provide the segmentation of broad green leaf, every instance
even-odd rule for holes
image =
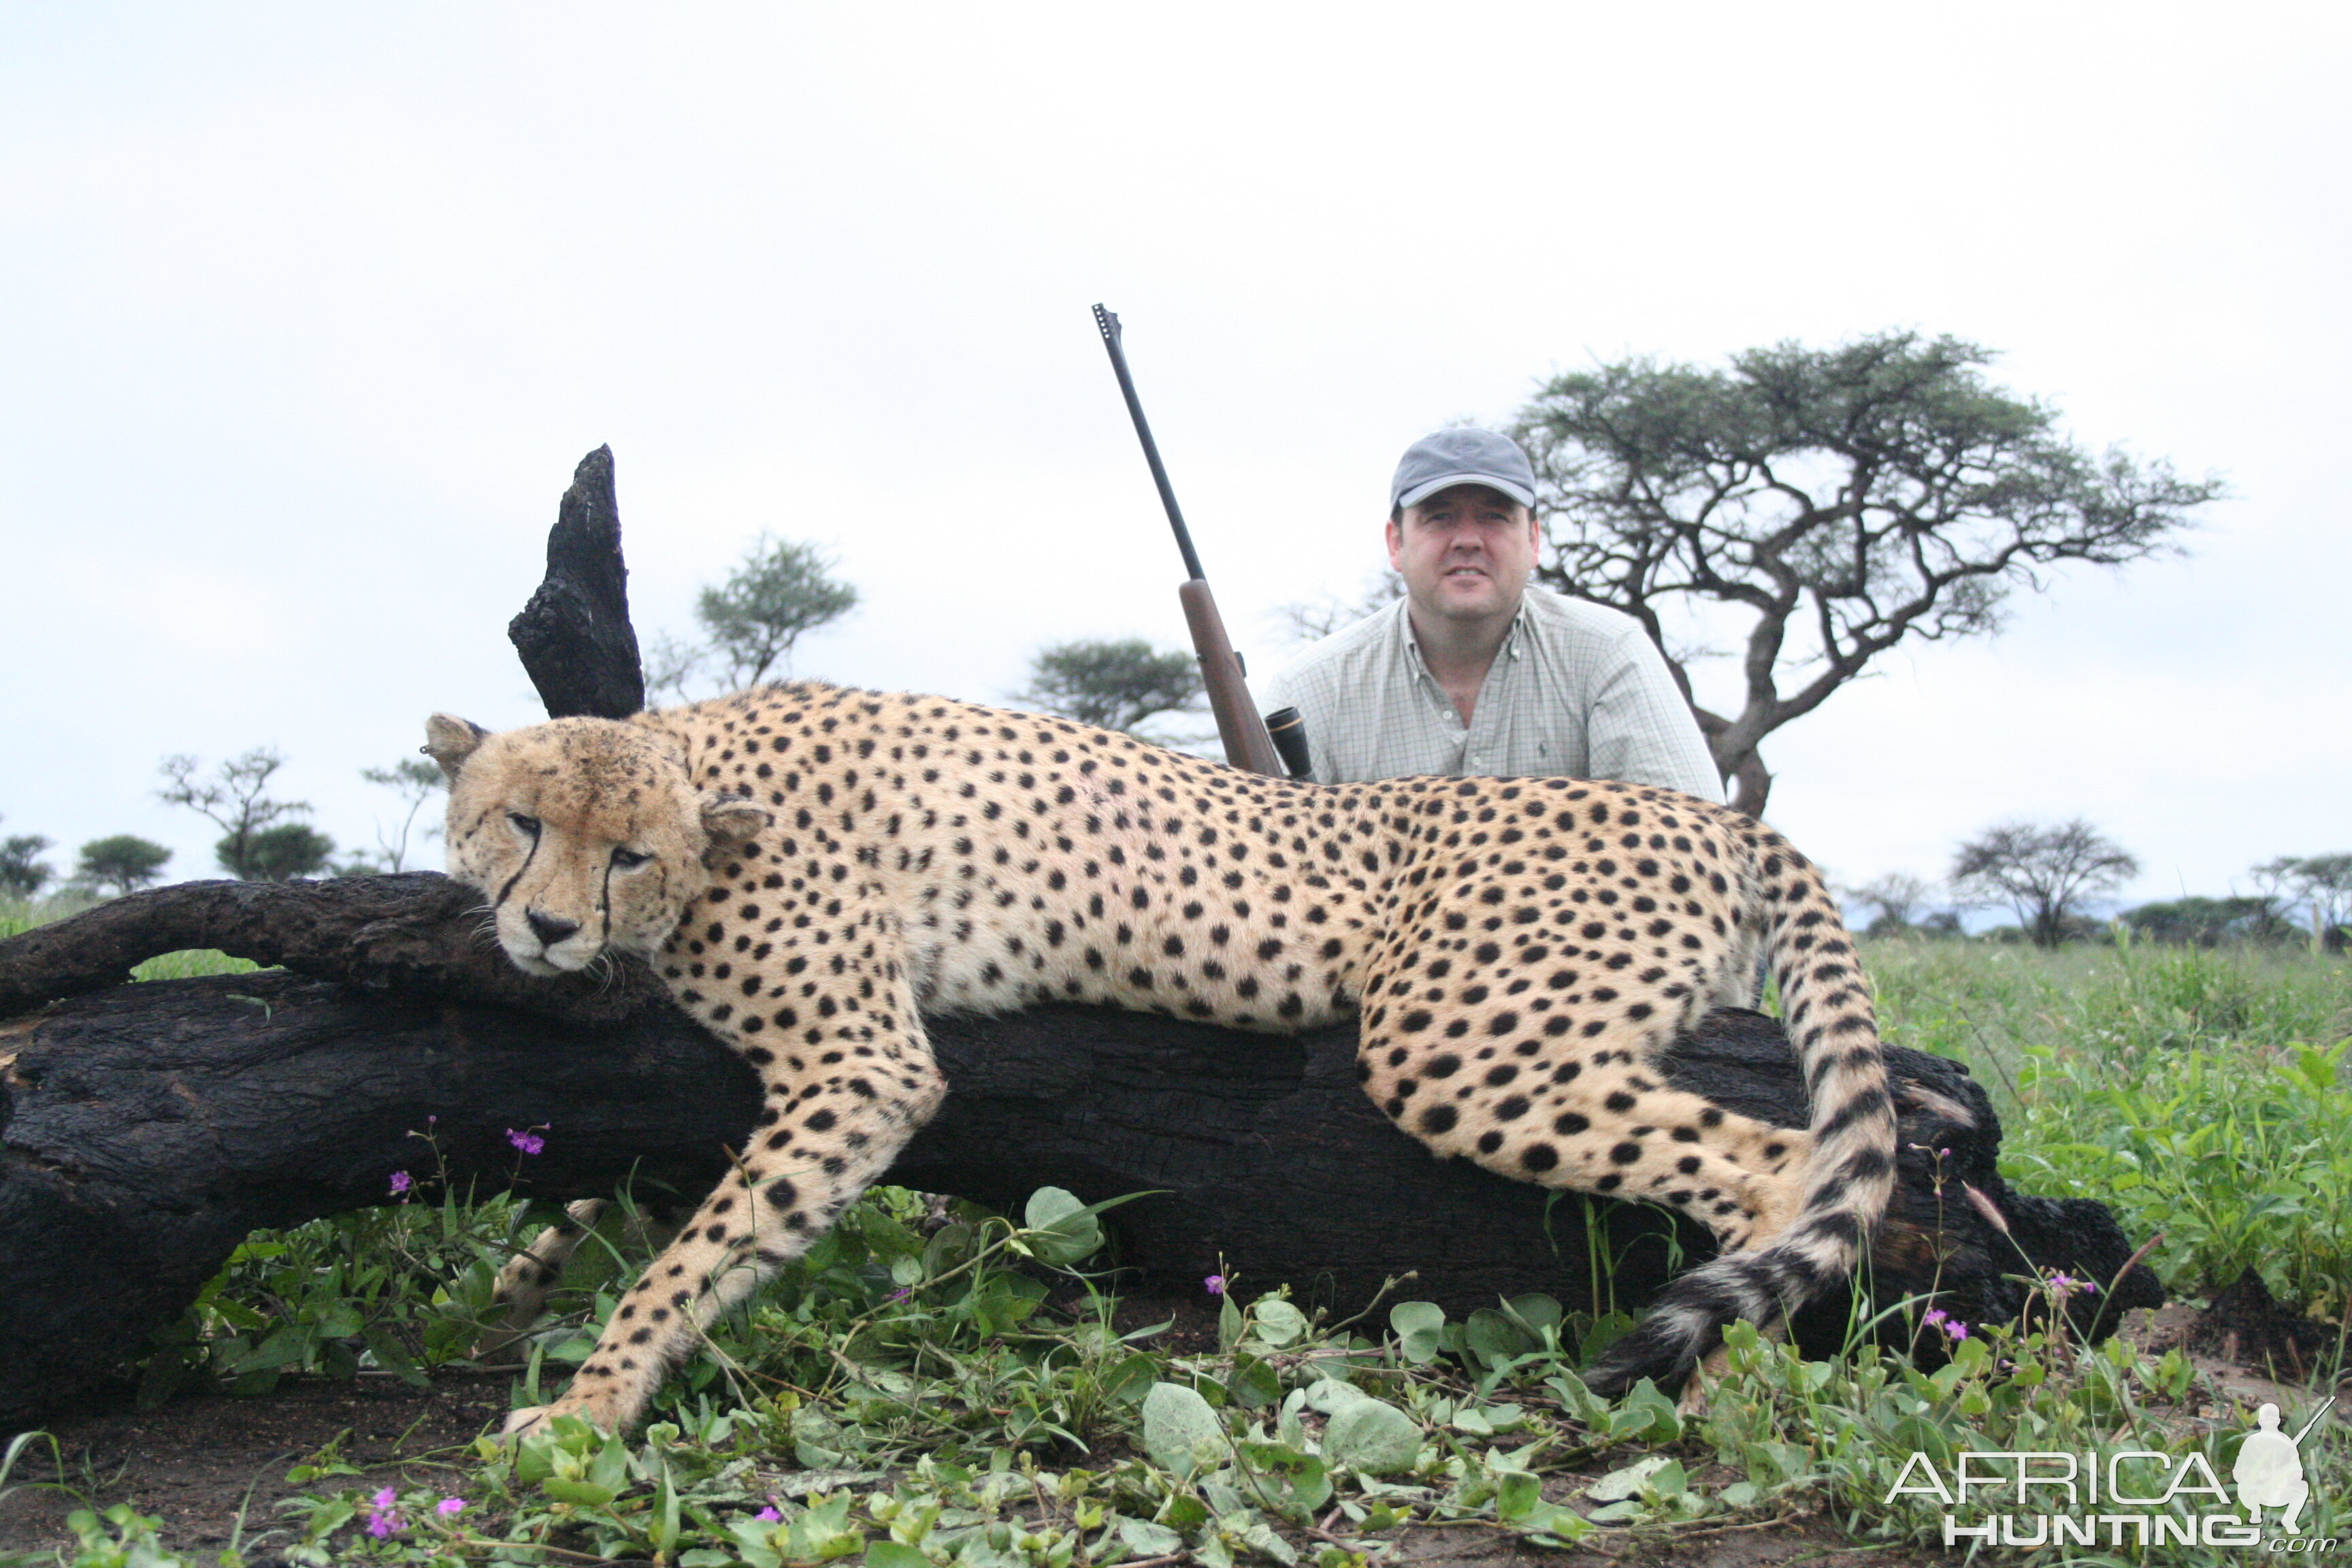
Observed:
[[[1319,1380],[1304,1391],[1305,1404],[1320,1413],[1329,1416],[1350,1405],[1369,1400],[1372,1397],[1345,1380],[1326,1377]]]
[[[1496,1503],[1497,1517],[1505,1523],[1516,1524],[1544,1505],[1538,1478],[1529,1473],[1515,1472],[1500,1476]]]
[[[1330,1416],[1323,1439],[1324,1455],[1331,1464],[1344,1465],[1365,1475],[1381,1476],[1410,1468],[1418,1458],[1421,1445],[1421,1430],[1408,1415],[1383,1402],[1364,1395]]]
[[[1546,1331],[1557,1332],[1564,1320],[1559,1301],[1547,1294],[1527,1293],[1507,1300],[1502,1310],[1533,1339],[1540,1342]]]
[[[915,1547],[896,1542],[881,1541],[869,1543],[863,1557],[865,1568],[932,1568],[929,1561],[925,1554]]]
[[[1261,1519],[1249,1515],[1244,1522],[1240,1522],[1235,1531],[1244,1543],[1262,1555],[1282,1563],[1290,1568],[1299,1562],[1296,1549],[1274,1531],[1270,1525]]]
[[[1183,1546],[1183,1539],[1176,1531],[1145,1520],[1126,1518],[1118,1525],[1118,1537],[1138,1556],[1163,1556],[1176,1553]],[[877,1564],[874,1568],[887,1568]]]
[[[1179,1531],[1192,1530],[1206,1522],[1208,1516],[1206,1509],[1198,1498],[1186,1494],[1180,1494],[1170,1499],[1160,1511],[1162,1521]]]
[[[1144,1447],[1161,1467],[1186,1480],[1222,1458],[1226,1435],[1223,1420],[1200,1394],[1187,1387],[1163,1382],[1155,1384],[1144,1399],[1141,1411]]]
[[[1677,1440],[1682,1434],[1682,1422],[1674,1403],[1659,1392],[1651,1379],[1641,1379],[1609,1417],[1608,1431],[1612,1437],[1661,1445]]]
[[[1276,1404],[1283,1396],[1279,1377],[1264,1360],[1245,1354],[1236,1355],[1235,1364],[1223,1384],[1234,1404],[1245,1408],[1259,1408]]]
[[[1540,1348],[1538,1342],[1522,1330],[1506,1314],[1492,1309],[1481,1309],[1472,1313],[1464,1326],[1465,1347],[1482,1366],[1490,1368]]]
[[[551,1478],[541,1483],[541,1490],[553,1500],[586,1507],[599,1507],[611,1503],[619,1494],[615,1488],[584,1480]]]
[[[1390,1315],[1391,1327],[1398,1334],[1402,1352],[1407,1360],[1420,1364],[1434,1359],[1443,1348],[1441,1334],[1445,1323],[1445,1315],[1442,1308],[1428,1302],[1402,1302],[1392,1307]]]
[[[1039,1259],[1049,1264],[1066,1266],[1079,1263],[1100,1248],[1104,1237],[1096,1215],[1075,1195],[1063,1189],[1049,1186],[1038,1189],[1029,1199],[1024,1213],[1028,1244]]]
[[[1621,1501],[1636,1496],[1649,1479],[1674,1461],[1666,1455],[1654,1454],[1623,1467],[1611,1471],[1584,1489],[1585,1495],[1596,1502],[1609,1503]]]
[[[1256,1336],[1273,1347],[1279,1348],[1297,1342],[1308,1332],[1309,1323],[1305,1314],[1289,1302],[1276,1297],[1260,1300],[1253,1310],[1256,1322]]]
[[[1154,1383],[1159,1366],[1159,1358],[1149,1353],[1140,1352],[1128,1356],[1101,1374],[1101,1387],[1106,1394],[1123,1403],[1133,1405],[1144,1399]]]
[[[1515,1404],[1465,1406],[1454,1415],[1451,1425],[1456,1429],[1474,1436],[1488,1437],[1508,1434],[1519,1428],[1525,1422],[1525,1414],[1521,1406]]]

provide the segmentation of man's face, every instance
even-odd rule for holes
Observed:
[[[1481,620],[1516,614],[1537,557],[1537,525],[1532,512],[1491,488],[1467,484],[1446,489],[1409,509],[1386,526],[1391,564],[1403,578],[1415,609],[1449,619]]]

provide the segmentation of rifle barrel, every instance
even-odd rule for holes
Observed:
[[[1094,313],[1151,474],[1173,531],[1190,580],[1206,579],[1135,388],[1122,348],[1120,325],[1117,315],[1097,302]]]
[[[1202,681],[1228,762],[1238,768],[1278,778],[1285,776],[1285,767],[1249,693],[1245,674],[1227,635],[1140,404],[1123,353],[1118,318],[1098,302],[1093,311],[1189,575],[1178,592],[1200,662]]]

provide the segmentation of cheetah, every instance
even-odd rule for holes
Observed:
[[[1433,1151],[1522,1181],[1664,1205],[1708,1226],[1723,1256],[1677,1279],[1642,1326],[1610,1348],[1591,1379],[1601,1393],[1685,1382],[1735,1317],[1770,1324],[1852,1268],[1891,1194],[1895,1123],[1878,1034],[1850,938],[1818,872],[1778,835],[1743,814],[1664,789],[1567,778],[1413,778],[1330,786],[1267,778],[1069,721],[940,699],[792,682],[618,721],[570,717],[497,734],[442,713],[428,721],[426,751],[449,776],[448,869],[486,895],[509,961],[536,975],[578,971],[614,953],[646,959],[682,1008],[751,1065],[765,1089],[755,1131],[728,1175],[619,1302],[595,1349],[560,1399],[513,1417],[510,1431],[574,1414],[613,1431],[631,1426],[704,1326],[809,1246],[891,1163],[948,1090],[925,1041],[925,1014],[1005,1011],[1045,1002],[1107,1003],[1251,1031],[1300,1031],[1358,1016],[1361,1085],[1394,1124]],[[1745,1002],[1760,952],[1778,979],[1811,1102],[1809,1130],[1773,1128],[1665,1085],[1651,1056],[1710,1007]]]

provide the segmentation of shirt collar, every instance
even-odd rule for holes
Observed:
[[[1410,617],[1409,600],[1399,597],[1394,613],[1396,626],[1395,635],[1401,642],[1408,666],[1416,675],[1430,676],[1414,634]],[[1524,592],[1521,607],[1515,616],[1497,652],[1497,658],[1517,662],[1521,658],[1531,616],[1531,606]]]

